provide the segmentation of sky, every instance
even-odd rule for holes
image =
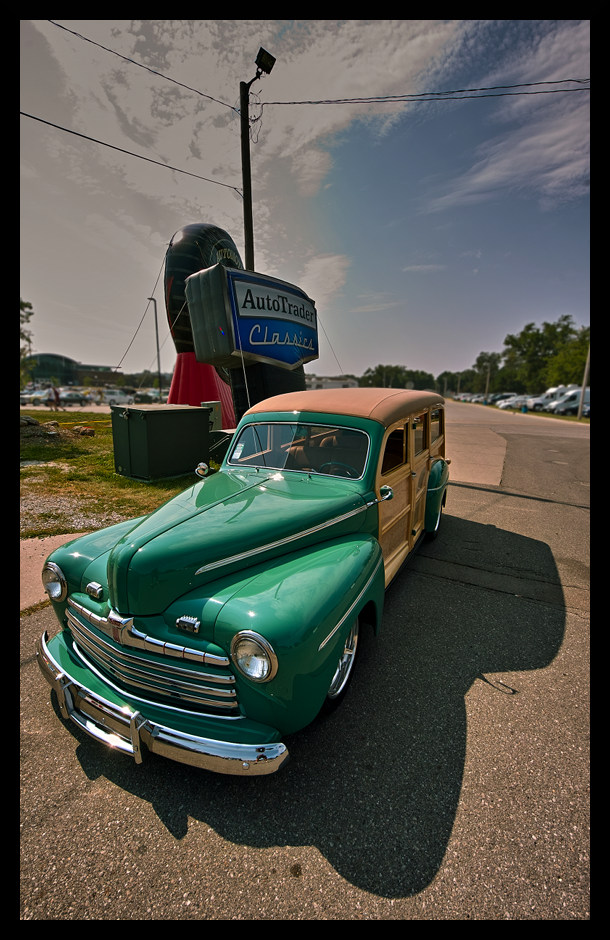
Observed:
[[[87,364],[110,365],[125,373],[157,369],[153,296],[157,303],[162,371],[172,373],[176,358],[163,299],[164,258],[171,237],[183,226],[199,222],[215,224],[231,235],[245,263],[239,100],[240,83],[256,79],[256,55],[261,46],[277,59],[272,70],[250,84],[250,139],[255,271],[296,284],[315,301],[319,323],[319,358],[305,366],[306,374],[358,376],[382,363],[438,374],[470,369],[481,352],[502,352],[506,335],[569,315],[577,327],[589,325],[589,130],[590,22],[579,20],[20,20],[21,242],[20,297],[34,306],[30,324],[34,353],[57,353]]]

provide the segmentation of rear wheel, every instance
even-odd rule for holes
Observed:
[[[353,622],[343,646],[341,654],[326,697],[326,708],[333,708],[341,702],[346,692],[354,670],[358,646],[359,628],[359,620],[357,616]]]

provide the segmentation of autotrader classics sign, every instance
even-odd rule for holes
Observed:
[[[197,360],[227,367],[236,367],[243,357],[248,360],[270,363],[290,369],[319,357],[316,304],[300,288],[275,278],[218,264],[189,276],[186,281],[186,294],[191,320],[195,353]]]

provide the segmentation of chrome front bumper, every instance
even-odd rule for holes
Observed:
[[[217,773],[252,776],[272,774],[288,759],[288,750],[283,743],[256,745],[231,743],[187,734],[149,720],[126,705],[122,707],[91,691],[71,677],[57,662],[48,649],[48,635],[46,631],[37,641],[36,653],[39,666],[45,679],[56,693],[62,716],[73,721],[87,734],[109,746],[132,756],[138,764],[142,762],[145,749],[173,760]]]

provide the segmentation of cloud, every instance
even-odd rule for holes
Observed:
[[[359,302],[351,306],[349,312],[353,314],[366,314],[377,313],[396,308],[400,302],[393,296],[383,292],[377,293],[361,294],[356,298]],[[401,303],[404,303],[404,299]]]
[[[329,153],[314,147],[312,147],[293,156],[291,163],[293,172],[298,181],[299,192],[304,196],[316,194],[322,182],[328,174],[333,162]]]
[[[504,197],[508,193],[521,193],[536,197],[541,207],[548,209],[586,195],[589,188],[589,94],[585,90],[560,94],[523,95],[499,99],[499,105],[493,116],[493,122],[505,128],[475,149],[471,167],[450,181],[445,192],[430,199],[424,208],[425,212],[438,212],[461,206],[472,205]],[[526,55],[522,47],[506,60],[502,72],[494,71],[484,80],[488,85],[515,82],[551,82],[568,78],[585,79],[589,76],[588,23],[560,23],[533,26],[541,35],[529,37]]]
[[[561,109],[559,113],[546,115],[528,126],[514,129],[479,148],[478,158],[470,169],[452,182],[450,191],[429,201],[427,211],[434,212],[496,199],[510,191],[535,194],[543,206],[550,207],[578,198],[588,192],[589,170],[589,151],[587,135],[583,135],[583,114]]]
[[[405,114],[410,106],[403,103],[389,103],[381,107],[365,103],[280,105],[269,102],[342,100],[374,95],[389,96],[419,91],[432,64],[440,58],[462,28],[457,22],[400,20],[356,21],[321,21],[299,21],[297,28],[282,36],[282,47],[273,71],[256,89],[264,105],[259,143],[264,157],[290,157],[297,184],[309,192],[322,182],[331,165],[328,152],[345,131],[356,122],[363,121],[376,133],[383,135],[397,118]]]
[[[416,264],[412,265],[409,265],[402,268],[403,272],[418,273],[426,274],[446,270],[446,265],[440,264]]]
[[[299,280],[299,286],[315,301],[317,308],[321,310],[328,307],[333,299],[340,293],[346,282],[350,261],[345,255],[324,254],[312,258],[306,262]]]

